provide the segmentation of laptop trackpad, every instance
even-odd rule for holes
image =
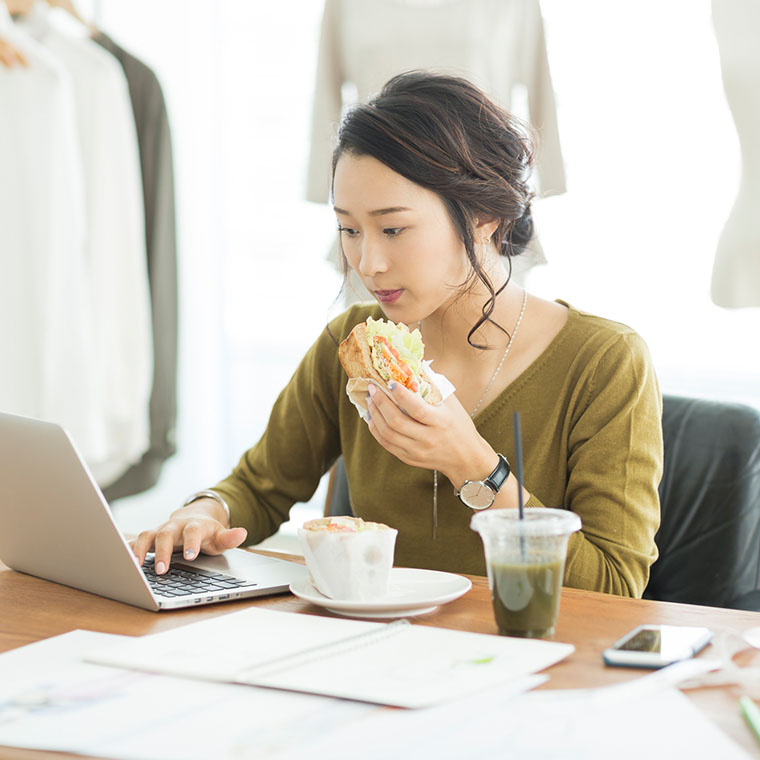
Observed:
[[[223,573],[248,580],[259,585],[268,585],[274,583],[290,583],[305,577],[307,573],[305,566],[297,563],[256,554],[242,549],[231,549],[221,555],[211,556],[201,554],[196,560],[189,562],[178,552],[173,558],[173,562],[208,571]]]

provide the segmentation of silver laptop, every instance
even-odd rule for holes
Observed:
[[[301,580],[308,573],[303,565],[235,549],[214,557],[202,555],[192,562],[184,562],[178,553],[167,576],[155,577],[149,565],[143,570],[115,523],[108,504],[66,431],[56,424],[0,413],[0,560],[15,570],[150,610],[174,609],[288,591],[289,584]]]

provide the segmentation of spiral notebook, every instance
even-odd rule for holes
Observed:
[[[407,708],[431,705],[531,675],[562,660],[575,650],[571,644],[487,635],[411,624],[404,620],[388,623],[364,622],[251,608],[160,633],[148,635],[85,655],[86,661],[136,670],[193,678],[289,690]]]

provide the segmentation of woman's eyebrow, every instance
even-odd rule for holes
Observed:
[[[375,210],[368,212],[369,216],[380,216],[400,212],[413,211],[408,207],[395,206],[397,207],[391,207]],[[350,215],[350,212],[334,206],[333,209],[335,213],[343,215]]]

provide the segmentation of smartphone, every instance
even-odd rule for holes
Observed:
[[[605,664],[615,666],[650,668],[657,668],[692,657],[704,648],[713,637],[713,632],[707,628],[701,627],[666,625],[640,625],[602,652]]]

